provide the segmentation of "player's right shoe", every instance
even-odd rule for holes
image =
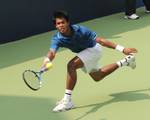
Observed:
[[[56,103],[56,106],[53,110],[53,112],[61,112],[69,110],[75,107],[74,106],[74,105],[72,101],[70,100],[63,100],[62,98],[62,100]]]
[[[123,63],[121,64],[131,67],[133,69],[137,68],[136,67],[135,56],[131,55],[129,55],[125,57]]]

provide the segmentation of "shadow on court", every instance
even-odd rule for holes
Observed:
[[[51,99],[45,98],[38,98],[30,97],[12,96],[0,96],[0,119],[3,120],[66,120],[64,116],[59,114],[54,113],[51,111],[52,107],[54,104]]]
[[[111,94],[110,96],[113,97],[112,99],[102,103],[99,103],[87,105],[81,106],[75,108],[73,109],[78,109],[88,107],[92,107],[91,109],[81,116],[75,119],[75,120],[79,120],[87,116],[88,115],[97,111],[103,107],[107,105],[109,105],[113,103],[122,102],[127,102],[125,101],[131,102],[143,100],[150,100],[150,95],[145,93],[141,93],[143,92],[150,91],[150,89],[140,89],[142,90],[129,91],[118,93]]]

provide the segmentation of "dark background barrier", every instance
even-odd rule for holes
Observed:
[[[0,44],[8,42],[17,40],[33,35],[49,31],[54,29],[54,27],[52,24],[51,17],[54,10],[58,10],[59,9],[68,11],[71,16],[72,23],[76,23],[91,19],[108,15],[113,13],[120,12],[124,10],[124,0],[4,0],[0,1]],[[141,1],[137,0],[138,4],[136,5],[142,5]]]

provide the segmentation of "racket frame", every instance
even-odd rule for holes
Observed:
[[[42,81],[41,77],[41,74],[45,71],[41,70],[40,72],[36,72],[33,70],[25,70],[22,75],[24,81],[27,86],[31,89],[35,91],[39,90],[41,87],[42,83],[41,79]],[[38,88],[34,88],[30,85],[28,83],[26,80],[25,75],[26,72],[32,72],[37,78],[39,82],[39,87]]]

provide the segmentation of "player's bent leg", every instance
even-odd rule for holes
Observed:
[[[76,70],[79,68],[82,68],[84,65],[80,58],[76,56],[76,58],[75,56],[72,60],[71,59],[67,65],[67,76],[66,89],[73,90],[74,87],[77,79],[77,74]]]
[[[56,107],[52,110],[55,112],[59,112],[69,110],[75,107],[74,106],[74,105],[71,99],[71,93],[73,92],[71,92],[75,86],[77,79],[77,74],[76,70],[79,68],[82,68],[84,65],[82,61],[81,61],[79,57],[75,56],[77,57],[75,57],[71,60],[70,61],[67,66],[67,76],[66,87],[66,91],[63,99],[57,103]]]
[[[110,74],[118,68],[120,67],[115,63],[112,63],[112,64],[105,66],[97,71],[96,72],[92,72],[88,74],[94,79],[92,80],[99,81],[103,79],[103,78]]]
[[[98,70],[99,71],[89,73],[89,74],[95,81],[99,81],[114,71],[118,68],[120,67],[127,66],[131,67],[133,69],[137,68],[136,67],[135,56],[131,55],[126,56],[124,59],[123,59],[117,62],[106,66]]]

